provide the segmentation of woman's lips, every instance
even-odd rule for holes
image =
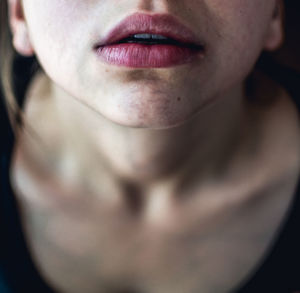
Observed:
[[[103,62],[113,65],[140,68],[157,67],[157,68],[174,66],[190,62],[196,57],[203,57],[204,53],[204,47],[197,39],[193,32],[170,15],[151,15],[135,13],[119,23],[116,27],[112,29],[104,39],[94,47],[96,53]],[[176,42],[168,44],[161,43],[149,44],[134,42],[119,42],[135,34],[154,34],[164,36]]]

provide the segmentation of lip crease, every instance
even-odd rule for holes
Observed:
[[[100,60],[111,65],[124,66],[134,68],[161,68],[174,66],[192,62],[196,58],[203,58],[205,51],[205,47],[202,42],[198,39],[194,32],[170,14],[159,14],[151,15],[137,12],[131,15],[120,22],[98,43],[93,47]],[[153,44],[149,44],[137,42],[119,42],[136,34],[144,34],[154,34],[161,35],[175,41],[175,43],[168,43],[158,42]]]

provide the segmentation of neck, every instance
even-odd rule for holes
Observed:
[[[74,152],[75,157],[78,161],[78,166],[89,166],[89,172],[93,173],[93,169],[99,168],[100,164],[105,166],[105,172],[109,172],[110,176],[144,188],[168,183],[173,188],[179,188],[186,178],[192,178],[197,177],[197,182],[206,179],[210,180],[217,170],[221,170],[222,166],[232,150],[232,146],[236,144],[239,138],[244,114],[244,92],[242,86],[220,99],[218,103],[209,106],[194,117],[179,126],[165,129],[132,128],[119,125],[107,120],[102,116],[68,95],[54,85],[55,102],[61,114],[60,118],[68,141],[72,141],[67,152]]]

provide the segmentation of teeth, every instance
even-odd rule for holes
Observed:
[[[155,39],[157,40],[168,39],[168,38],[161,35],[153,34],[135,34],[134,36],[135,38],[146,39]]]
[[[135,34],[134,37],[137,38],[147,39],[151,39],[151,34]]]
[[[152,35],[152,39],[168,39],[168,38],[161,35],[152,34],[151,37]]]

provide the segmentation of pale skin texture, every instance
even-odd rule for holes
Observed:
[[[44,279],[60,292],[108,293],[112,292],[183,293],[230,292],[249,276],[262,259],[282,222],[292,200],[299,173],[299,130],[297,110],[286,92],[263,75],[257,74],[256,81],[257,88],[251,101],[245,96],[244,83],[261,51],[277,49],[282,40],[282,21],[279,6],[280,0],[182,0],[178,1],[148,0],[115,1],[111,0],[23,0],[23,10],[19,0],[9,0],[10,20],[15,48],[23,55],[37,55],[43,70],[32,82],[26,98],[25,117],[26,131],[18,135],[11,175],[23,214],[24,229],[32,255]],[[206,55],[190,64],[161,69],[130,69],[107,65],[97,59],[92,48],[118,21],[135,12],[172,14],[189,27],[206,43]]]

